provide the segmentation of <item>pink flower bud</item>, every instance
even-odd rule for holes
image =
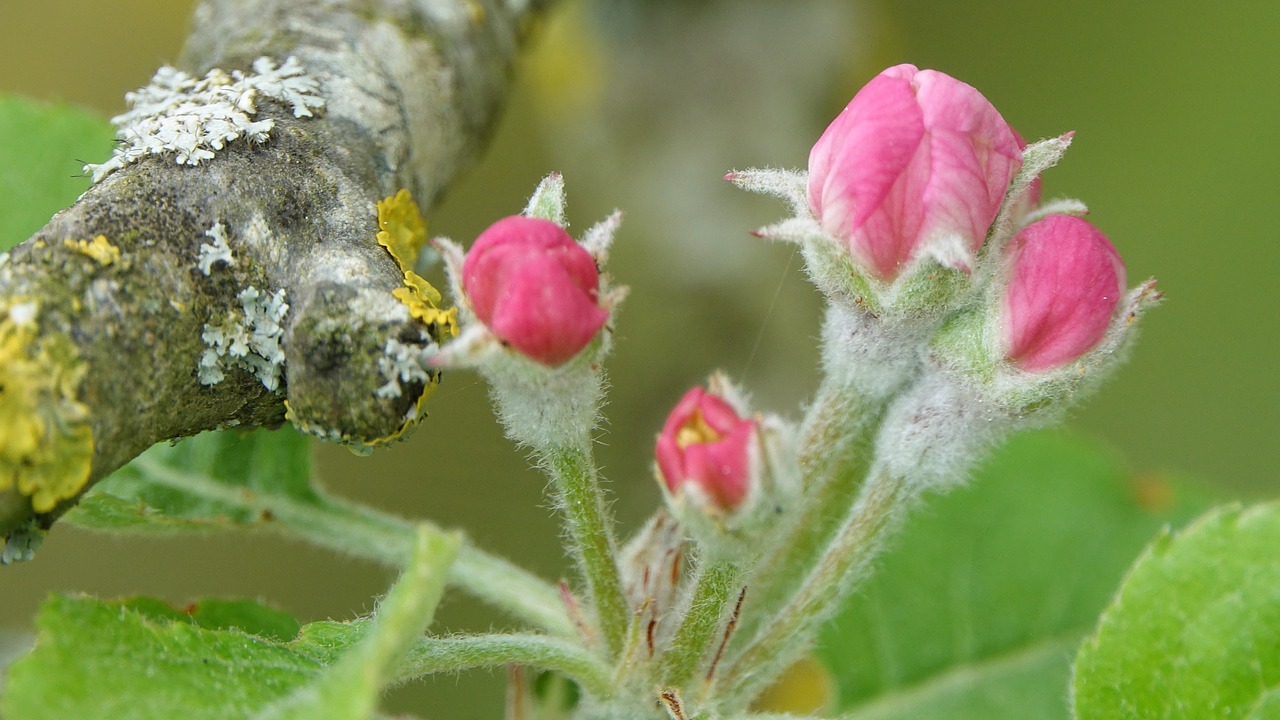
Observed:
[[[753,483],[757,464],[755,443],[756,421],[744,419],[723,399],[696,387],[686,393],[667,418],[656,445],[656,458],[663,481],[672,496],[689,491],[716,511],[733,511],[746,499]]]
[[[1073,361],[1096,346],[1104,337],[1124,293],[1126,276],[1122,260],[1110,241],[1088,221],[1068,215],[1050,215],[1022,229],[1012,240],[1009,247],[1011,268],[1009,284],[1004,295],[1002,328],[1006,359],[1022,369],[1031,372],[1041,372]]]
[[[529,358],[549,366],[562,364],[582,351],[606,322],[609,313],[598,304],[599,272],[590,254],[570,237],[562,227],[550,221],[522,216],[510,216],[495,223],[480,235],[466,256],[462,273],[463,288],[477,318],[502,341]]]
[[[962,254],[976,254],[999,210],[1008,185],[1021,164],[1021,153],[1015,134],[998,112],[976,89],[945,74],[904,64],[885,70],[861,89],[815,144],[809,158],[808,196],[810,207],[825,232],[846,242],[852,255],[869,272],[887,283],[895,279],[907,264],[931,250],[955,267],[969,270]]]

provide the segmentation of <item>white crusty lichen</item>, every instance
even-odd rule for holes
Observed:
[[[225,263],[229,266],[234,264],[234,259],[229,245],[225,226],[221,223],[217,223],[205,232],[206,236],[212,239],[213,243],[203,243],[200,247],[198,257],[198,268],[206,276],[210,275],[213,265],[219,262]]]
[[[283,288],[270,295],[265,295],[251,285],[239,294],[241,309],[228,311],[227,316],[218,324],[206,323],[201,336],[207,347],[198,364],[198,378],[203,385],[215,385],[223,381],[227,370],[239,368],[253,373],[268,391],[275,391],[279,387],[285,356],[281,343],[283,335],[283,321],[289,308]]]
[[[112,119],[119,143],[111,158],[102,164],[89,164],[84,167],[96,182],[116,170],[153,155],[173,156],[177,164],[194,166],[212,158],[229,143],[243,137],[254,143],[266,142],[275,124],[271,118],[255,121],[258,99],[267,98],[289,105],[295,117],[310,117],[326,103],[318,93],[319,83],[307,74],[296,58],[291,57],[278,67],[272,58],[262,57],[253,62],[253,72],[210,70],[202,80],[169,66],[159,68],[149,85],[126,95],[129,111]]]
[[[426,346],[408,345],[393,337],[388,339],[384,347],[384,354],[378,358],[378,366],[382,376],[389,381],[375,392],[377,397],[391,399],[400,397],[402,393],[401,383],[416,382],[426,384],[431,380],[427,369],[429,360],[435,355],[438,349],[434,342],[429,342]]]

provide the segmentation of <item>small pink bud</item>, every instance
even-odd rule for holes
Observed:
[[[1022,369],[1031,372],[1041,372],[1073,361],[1096,346],[1104,337],[1124,292],[1126,276],[1122,260],[1110,241],[1088,221],[1068,215],[1050,215],[1022,229],[1012,240],[1009,247],[1011,271],[1002,306],[1003,319],[1002,328],[1006,359]]]
[[[510,216],[493,224],[479,236],[463,262],[462,285],[476,317],[501,340],[522,354],[544,365],[557,366],[579,354],[607,321],[608,312],[599,305],[599,272],[590,254],[572,239],[562,227],[550,221],[522,216]]]
[[[925,253],[933,243],[959,240],[966,252],[976,254],[999,210],[1007,188],[1021,164],[1021,153],[1015,134],[998,112],[976,89],[945,74],[904,64],[885,70],[861,89],[815,144],[809,158],[808,196],[810,207],[825,232],[846,242],[859,263],[882,281],[892,282],[908,264]],[[951,260],[951,264],[966,270],[963,261]]]
[[[656,445],[656,458],[663,481],[672,496],[691,491],[717,511],[731,511],[739,507],[746,498],[754,481],[757,465],[755,443],[756,421],[744,419],[722,398],[695,387],[686,393],[667,418]]]

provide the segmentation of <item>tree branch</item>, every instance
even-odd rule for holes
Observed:
[[[288,418],[312,433],[361,448],[394,440],[417,419],[419,403],[439,378],[425,362],[452,328],[452,316],[433,307],[439,298],[410,270],[425,234],[415,205],[397,191],[434,203],[457,172],[476,156],[503,98],[522,31],[547,2],[510,0],[207,0],[199,6],[180,66],[187,76],[163,70],[120,119],[122,149],[96,171],[97,181],[85,195],[7,257],[0,271],[0,540],[33,522],[45,529],[90,486],[156,442],[225,426],[277,426]]]

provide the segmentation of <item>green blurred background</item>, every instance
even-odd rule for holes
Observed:
[[[608,416],[599,451],[620,518],[631,529],[659,502],[648,468],[651,439],[678,394],[717,366],[746,381],[763,408],[792,414],[814,386],[819,305],[790,247],[765,245],[746,232],[781,216],[781,204],[735,191],[719,179],[729,169],[757,165],[803,167],[810,144],[860,85],[885,66],[905,61],[943,70],[979,88],[1029,139],[1077,131],[1071,152],[1046,178],[1046,195],[1081,197],[1128,262],[1131,282],[1156,274],[1169,301],[1144,322],[1144,337],[1128,365],[1070,423],[1117,446],[1138,470],[1167,470],[1207,479],[1237,496],[1274,496],[1280,461],[1280,323],[1273,278],[1280,269],[1280,49],[1280,2],[1273,0],[1066,3],[812,0],[614,0],[595,3],[567,2],[540,28],[490,152],[430,217],[432,232],[467,242],[498,216],[516,211],[542,174],[559,169],[568,181],[571,223],[580,231],[619,206],[627,215],[610,268],[633,291],[621,313]],[[273,539],[229,537],[139,542],[60,529],[51,535],[36,562],[0,571],[0,633],[25,634],[38,601],[50,591],[158,594],[177,601],[205,594],[263,597],[308,619],[366,613],[390,579],[388,571]],[[453,373],[429,404],[431,416],[409,442],[366,459],[320,447],[316,462],[323,481],[340,492],[404,514],[423,515],[465,528],[479,543],[552,576],[564,571],[541,481],[504,441],[488,410],[485,387],[471,374]],[[121,111],[123,93],[146,82],[157,65],[176,58],[193,2],[186,0],[47,1],[38,4],[4,0],[0,13],[0,91],[78,103],[108,115]],[[397,697],[396,705],[438,717],[496,717],[500,706],[497,677],[447,678]],[[501,627],[503,621],[455,596],[446,607],[445,624],[453,628]]]

